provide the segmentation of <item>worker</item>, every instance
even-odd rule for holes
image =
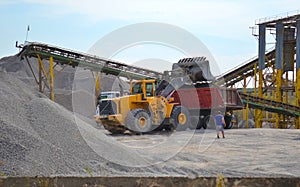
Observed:
[[[233,112],[232,111],[228,111],[227,113],[226,111],[224,118],[226,126],[228,125],[229,126],[232,120],[233,116]]]
[[[221,115],[221,111],[218,111],[217,115],[215,115],[214,120],[216,128],[217,136],[218,139],[219,137],[219,133],[221,130],[223,138],[225,138],[224,131],[224,127],[226,126],[224,118],[222,114]]]

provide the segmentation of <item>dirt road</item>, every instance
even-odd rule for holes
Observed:
[[[182,175],[186,170],[189,175],[198,175],[198,174],[211,176],[220,173],[229,176],[300,176],[300,161],[299,154],[300,130],[278,129],[232,129],[225,132],[227,138],[223,139],[216,139],[215,130],[204,130],[177,132],[173,134],[163,134],[159,133],[151,135],[135,136],[110,136],[113,140],[121,143],[129,149],[138,151],[140,155],[151,160],[152,164],[154,163],[160,166],[174,168],[182,170]]]

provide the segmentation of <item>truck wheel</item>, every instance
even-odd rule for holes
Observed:
[[[200,129],[204,126],[203,123],[203,119],[199,118],[199,119],[196,129]]]
[[[175,106],[171,114],[171,118],[173,119],[174,123],[174,127],[175,127],[177,131],[181,131],[185,130],[189,127],[190,121],[190,116],[189,112],[185,107],[179,106]]]
[[[153,131],[150,117],[147,111],[143,109],[135,109],[131,111],[130,111],[127,117],[126,122],[126,127],[130,130],[139,133],[143,133]]]
[[[202,126],[204,128],[202,129],[207,129],[207,125],[208,126],[205,120]]]
[[[211,115],[207,115],[204,119],[203,128],[205,129],[209,128],[207,129],[214,129],[215,128],[214,123],[214,117]]]

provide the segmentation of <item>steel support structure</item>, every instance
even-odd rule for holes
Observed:
[[[253,92],[254,96],[257,96],[257,63],[255,63],[253,67],[254,71],[254,94]]]
[[[285,17],[273,17],[261,19],[256,22],[258,29],[258,33],[252,34],[259,39],[258,52],[258,57],[250,59],[246,62],[223,74],[218,77],[219,85],[228,86],[233,86],[242,89],[244,89],[238,86],[245,82],[245,78],[253,77],[254,81],[254,88],[252,94],[244,97],[244,107],[248,103],[250,108],[254,110],[256,127],[261,127],[263,122],[267,122],[272,123],[273,127],[280,127],[291,128],[286,124],[291,124],[298,128],[300,127],[299,109],[300,101],[300,22],[300,14],[289,14]],[[266,52],[266,32],[270,30],[270,34],[276,34],[276,46],[274,46]],[[296,68],[294,68],[294,59],[295,55],[297,63]],[[291,102],[292,100],[295,107],[290,107]],[[272,102],[264,102],[271,98]],[[276,104],[275,108],[271,107],[275,102]],[[268,118],[264,116],[267,111]],[[244,120],[246,115],[244,110]],[[256,99],[250,97],[252,96],[256,97]],[[240,94],[244,94],[243,90]],[[272,96],[268,95],[272,92]],[[289,112],[285,112],[288,110],[292,110]],[[297,37],[295,41],[295,36],[296,34]]]
[[[296,24],[297,33],[296,38],[296,84],[295,88],[296,96],[295,104],[296,106],[300,106],[300,20],[298,20]],[[300,116],[299,116],[296,123],[296,128],[300,129]]]
[[[243,110],[243,116],[245,123],[247,129],[249,126],[249,118],[248,111],[249,113],[248,108],[248,104],[246,104],[246,106]],[[244,94],[247,94],[247,81],[246,77],[247,79],[246,75],[244,78],[243,89]]]
[[[100,86],[99,73],[97,72],[95,72],[95,104],[97,108],[98,98],[98,97],[100,93]]]
[[[38,81],[39,87],[39,91],[43,93],[44,91],[45,83],[47,83],[49,88],[50,94],[50,98],[53,102],[54,100],[55,95],[54,92],[54,61],[53,57],[50,57],[49,60],[49,69],[48,73],[45,67],[42,59],[39,54],[37,54],[38,64],[38,77],[39,75]],[[44,82],[44,77],[47,80],[45,81]]]
[[[258,84],[258,96],[261,98],[263,98],[263,70],[265,67],[265,61],[266,35],[266,25],[262,24],[263,25],[259,25],[259,37],[258,56],[258,71],[259,75]],[[262,126],[262,120],[263,114],[261,109],[256,109],[255,112],[255,127],[257,128],[261,128]]]
[[[282,22],[280,22],[276,24],[276,57],[275,62],[276,72],[276,101],[278,102],[282,102],[282,89],[281,91],[282,84],[283,66],[283,42],[284,26]],[[277,114],[276,117],[276,128],[279,128],[280,126],[280,121],[283,119],[281,114]]]
[[[43,82],[42,75],[42,59],[41,61],[39,54],[38,56],[38,74],[39,80],[38,78],[39,91],[42,92],[43,92],[43,87],[42,80]]]
[[[128,79],[154,79],[161,80],[163,77],[163,73],[147,69],[129,65],[119,62],[107,59],[84,53],[74,51],[46,44],[38,43],[35,42],[31,43],[31,42],[21,47],[23,48],[18,54],[21,58],[25,58],[37,83],[39,86],[39,91],[44,92],[45,85],[49,89],[50,93],[50,99],[54,101],[54,68],[57,64],[61,64],[63,67],[60,71],[56,72],[58,74],[63,71],[64,68],[68,66],[77,67],[81,67],[96,73],[95,76],[95,94],[97,99],[100,89],[99,71],[101,77],[101,72],[108,74],[114,75],[120,77],[124,77]],[[32,68],[28,60],[31,57],[37,58],[38,62],[38,78],[36,78],[35,73]],[[43,62],[44,59],[49,60],[49,68],[48,73]]]
[[[53,102],[54,100],[54,61],[52,55],[49,59],[49,71],[50,79],[49,78],[50,82],[49,80],[50,90],[50,98]]]

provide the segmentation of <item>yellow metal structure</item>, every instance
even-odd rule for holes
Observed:
[[[54,100],[54,66],[53,57],[51,56],[49,60],[49,67],[50,81],[49,80],[50,88],[50,98],[53,102]]]
[[[43,78],[43,74],[45,78],[49,85],[50,97],[51,100],[54,101],[54,61],[52,55],[49,59],[49,74],[48,74],[43,62],[39,54],[37,54],[38,64],[38,69],[39,81],[38,80],[39,87],[39,91],[42,92],[44,91]]]
[[[247,129],[249,126],[249,120],[248,109],[248,105],[245,106],[247,107],[243,109],[243,114],[246,127]],[[244,85],[243,83],[244,90],[243,91],[245,95],[247,92],[247,82],[246,78],[247,78],[245,75],[244,80]]]
[[[99,73],[97,72],[95,72],[95,95],[96,101],[95,102],[97,107],[98,100],[97,102],[97,96],[98,98],[100,90],[100,86]]]
[[[282,80],[283,70],[281,69],[277,69],[276,80],[276,101],[278,102],[282,102],[282,93],[281,89],[282,85]],[[280,120],[282,119],[282,115],[280,114],[276,114],[276,128],[279,128],[280,126]]]
[[[300,68],[297,68],[296,71],[296,87],[295,85],[296,95],[295,104],[296,106],[300,106]],[[295,121],[297,121],[296,128],[300,129],[300,115],[297,120]]]
[[[255,127],[257,128],[261,128],[262,126],[262,118],[263,114],[261,109],[256,109],[255,112]],[[258,93],[258,97],[263,98],[263,70],[259,70],[258,72],[259,74],[259,78]]]
[[[257,87],[257,65],[258,67],[257,63],[255,63],[253,68],[254,70],[253,69],[254,73],[254,94],[253,92],[254,96],[257,96],[257,89],[256,91]]]
[[[39,54],[37,54],[39,65],[39,66],[43,72],[44,74],[44,75],[49,82],[48,74],[46,70],[42,60]]]

